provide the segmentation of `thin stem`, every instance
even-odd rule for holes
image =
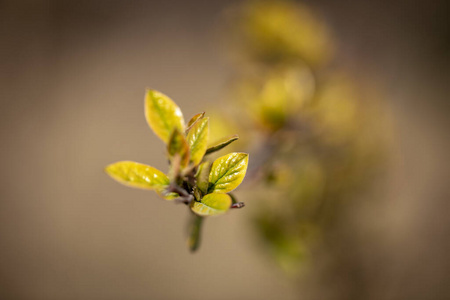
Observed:
[[[190,231],[188,241],[188,245],[192,253],[193,252],[194,252],[199,248],[201,239],[201,226],[203,222],[203,217],[197,216],[199,215],[192,214],[192,217],[190,221],[191,222],[190,227]]]
[[[189,196],[184,196],[176,198],[173,200],[177,203],[182,203],[188,205],[194,200],[194,196],[192,195],[187,195]]]
[[[194,196],[189,193],[183,188],[177,185],[176,183],[172,182],[166,190],[165,193],[167,194],[172,193],[176,193],[180,195],[180,197],[174,199],[175,202],[178,203],[182,203],[188,205],[194,200]]]
[[[173,192],[178,194],[182,197],[187,197],[191,195],[184,189],[176,184],[177,183],[172,182],[166,190],[167,193],[169,193]]]

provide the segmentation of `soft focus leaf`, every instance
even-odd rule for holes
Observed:
[[[159,193],[158,194],[158,195],[166,200],[172,200],[177,198],[180,197],[178,194],[173,192],[166,194],[163,192]]]
[[[193,116],[188,123],[187,128],[188,131],[190,128],[195,122],[204,117],[205,113],[206,112],[201,112],[203,113],[199,113]]]
[[[145,102],[145,114],[147,122],[157,136],[167,143],[173,130],[176,128],[182,132],[185,130],[184,119],[180,108],[167,96],[155,90],[147,90]]]
[[[128,186],[138,188],[154,190],[160,193],[170,184],[169,178],[165,174],[153,167],[146,165],[130,161],[123,161],[115,163],[108,165],[105,169],[106,173],[112,177],[112,178],[121,183]]]
[[[230,154],[220,157],[213,162],[212,168],[209,177],[209,192],[216,193],[226,193],[231,191],[235,189],[243,180],[245,176],[247,168],[248,162],[248,154],[244,153],[230,153]]]
[[[184,135],[177,129],[179,128],[175,128],[170,137],[168,145],[168,149],[169,157],[172,159],[175,155],[179,155],[180,159],[179,164],[180,162],[180,166],[183,170],[189,164],[189,160],[190,156],[189,146]]]
[[[312,65],[320,65],[327,61],[331,56],[333,51],[333,45],[328,31],[324,24],[306,7],[300,5],[294,1],[247,1],[247,5],[243,6],[241,20],[236,23],[236,33],[243,38],[239,44],[241,52],[248,55],[252,59],[259,61],[275,63],[284,62],[290,62],[301,59]]]
[[[196,177],[197,181],[197,186],[203,194],[206,194],[208,190],[209,182],[209,175],[211,170],[212,164],[211,162],[207,161],[199,165]]]
[[[229,145],[231,143],[235,141],[239,138],[238,135],[233,135],[225,137],[215,142],[214,144],[209,146],[206,151],[205,155],[218,151]]]
[[[193,212],[200,216],[210,216],[224,214],[230,208],[232,200],[229,195],[220,193],[212,193],[204,196],[201,202],[193,201],[191,205],[191,208]]]
[[[195,164],[193,165],[198,165],[201,161],[206,152],[209,135],[209,129],[208,124],[209,118],[205,118],[198,121],[193,125],[188,134],[187,139],[190,148],[191,156],[191,161]]]
[[[241,99],[246,111],[253,121],[272,131],[276,131],[284,127],[289,119],[296,117],[299,113],[310,101],[314,92],[315,80],[310,70],[304,65],[299,63],[288,67],[266,70],[261,69],[258,76],[240,81],[237,99]]]

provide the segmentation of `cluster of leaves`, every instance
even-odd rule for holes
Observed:
[[[229,193],[238,187],[243,180],[247,170],[248,160],[248,154],[235,152],[222,156],[212,162],[206,159],[208,155],[222,149],[238,139],[237,135],[227,136],[212,144],[208,144],[209,140],[209,121],[204,112],[194,115],[186,125],[179,107],[168,97],[160,92],[153,90],[148,90],[145,99],[145,114],[148,125],[154,132],[166,145],[170,167],[167,175],[155,168],[144,164],[130,161],[121,161],[108,165],[105,170],[114,179],[121,183],[130,187],[153,190],[164,199],[186,204],[194,214],[189,242],[190,250],[197,250],[199,243],[200,226],[204,217],[225,214],[231,208],[240,208],[245,205],[241,202],[236,202],[235,197]]]

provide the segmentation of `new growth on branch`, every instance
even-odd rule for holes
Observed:
[[[208,155],[222,149],[239,138],[235,135],[222,138],[213,144],[209,144],[209,121],[204,112],[195,114],[186,125],[180,108],[167,96],[155,90],[147,90],[145,100],[145,116],[148,124],[153,131],[166,145],[169,169],[167,174],[151,166],[131,161],[121,161],[108,165],[105,169],[106,173],[120,183],[130,187],[153,190],[163,199],[186,204],[193,213],[191,228],[191,234],[188,242],[190,249],[194,251],[198,248],[200,239],[200,228],[203,217],[225,214],[230,208],[243,208],[244,203],[236,201],[234,196],[228,194],[240,185],[246,174],[248,163],[248,154],[235,152],[222,156],[213,161],[208,160]]]

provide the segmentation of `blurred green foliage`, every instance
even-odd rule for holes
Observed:
[[[299,59],[307,61],[310,65],[321,65],[328,61],[333,52],[333,47],[327,27],[314,15],[305,6],[298,4],[293,4],[287,1],[249,1],[239,7],[237,12],[234,16],[233,24],[235,24],[234,29],[240,45],[240,52],[249,60],[257,62],[272,63],[277,63],[281,61],[295,61]]]
[[[342,208],[361,196],[382,169],[385,159],[385,147],[389,140],[388,134],[389,122],[382,103],[376,93],[359,85],[358,81],[332,60],[335,47],[325,23],[305,6],[289,1],[250,1],[235,7],[230,16],[232,49],[237,56],[237,72],[226,107],[234,107],[227,118],[223,112],[212,127],[212,131],[226,136],[228,128],[239,133],[252,155],[250,170],[251,194],[255,208],[253,223],[257,233],[271,257],[288,273],[296,273],[309,260],[316,247],[320,247],[333,225],[341,216]]]

